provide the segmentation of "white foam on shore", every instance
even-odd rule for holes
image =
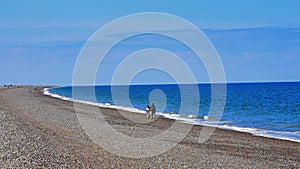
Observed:
[[[224,126],[218,126],[218,128],[229,130],[233,130],[235,131],[249,133],[253,134],[254,136],[258,136],[262,137],[279,139],[282,140],[286,140],[296,142],[300,142],[300,132],[279,131],[270,130],[266,130],[262,129],[252,128],[241,127],[222,125]]]
[[[62,100],[68,100],[69,101],[73,99],[66,97],[51,93],[49,91],[50,88],[45,88],[42,90],[44,95],[50,96],[56,98],[58,98]]]
[[[145,114],[145,111],[135,108],[120,106],[112,105],[108,103],[97,103],[89,101],[79,100],[75,100],[75,99],[62,96],[61,96],[57,94],[50,93],[49,90],[51,88],[47,88],[43,89],[43,94],[49,96],[56,98],[58,98],[62,100],[73,101],[80,103],[96,106],[102,107],[103,108],[107,108],[118,109],[131,112],[137,113],[141,113]]]
[[[195,115],[187,115],[187,117],[184,117],[179,114],[171,113],[166,113],[158,112],[156,113],[158,116],[162,116],[166,118],[175,120],[184,123],[188,124],[205,126],[210,127],[216,127],[222,129],[230,130],[247,133],[253,134],[254,136],[258,136],[262,137],[279,139],[282,140],[286,140],[300,143],[300,131],[297,132],[279,131],[266,130],[254,128],[250,128],[233,126],[229,126],[227,122],[210,121],[209,118],[205,119],[197,119]],[[88,101],[78,100],[74,100],[76,99],[66,97],[51,93],[49,91],[50,88],[47,88],[43,89],[43,94],[49,96],[56,98],[58,98],[62,100],[73,101],[80,103],[107,108],[117,109],[135,113],[147,114],[144,110],[142,110],[135,108],[120,106],[112,105],[108,103],[97,103]]]

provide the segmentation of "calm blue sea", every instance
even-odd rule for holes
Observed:
[[[223,114],[221,120],[218,124],[218,127],[251,133],[255,135],[296,141],[300,142],[300,82],[280,82],[276,83],[237,83],[227,84],[226,98],[226,102]],[[210,121],[206,121],[204,117],[207,116],[211,105],[211,84],[198,84],[200,98],[199,109],[197,113],[191,111],[195,110],[186,108],[179,118],[179,114],[181,103],[181,97],[179,85],[174,84],[167,84],[165,85],[141,85],[119,86],[113,89],[117,91],[118,102],[114,102],[111,92],[112,86],[77,87],[81,93],[74,98],[72,95],[72,87],[68,87],[52,88],[47,91],[50,95],[67,99],[89,101],[94,101],[94,98],[87,92],[89,88],[94,88],[96,99],[99,105],[116,107],[128,108],[128,110],[135,110],[140,112],[144,110],[145,106],[151,102],[155,103],[158,111],[170,118],[175,118],[185,119],[190,123],[192,118],[193,124],[199,124],[208,125],[217,124]],[[194,92],[190,92],[186,98],[190,103],[195,102],[197,98]],[[122,102],[122,98],[128,98],[129,94],[130,103]],[[125,89],[129,87],[129,93]],[[188,83],[185,87],[189,87]]]

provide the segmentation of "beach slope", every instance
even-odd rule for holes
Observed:
[[[83,130],[79,122],[72,102],[58,99],[43,95],[41,91],[44,87],[26,86],[17,86],[19,87],[0,88],[0,154],[1,158],[0,164],[1,168],[37,168],[41,167],[52,168],[166,168],[300,168],[300,143],[275,139],[254,136],[248,133],[217,129],[209,139],[203,143],[198,143],[198,137],[202,126],[194,126],[191,132],[177,146],[166,152],[156,156],[138,159],[121,157],[107,151],[92,141]],[[132,137],[149,137],[166,130],[173,122],[172,120],[159,117],[156,121],[150,123],[138,124],[128,120],[123,117],[115,109],[100,108],[107,122],[116,130]],[[87,114],[96,107],[82,104],[83,109]],[[136,118],[147,118],[142,114],[135,114]],[[127,111],[122,113],[132,114]]]

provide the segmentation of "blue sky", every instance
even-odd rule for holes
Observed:
[[[74,66],[78,55],[85,42],[91,35],[105,24],[122,16],[139,12],[160,12],[173,14],[192,22],[204,32],[212,42],[219,54],[225,70],[227,81],[231,82],[250,81],[300,81],[300,14],[299,9],[300,1],[292,0],[271,0],[261,1],[257,0],[225,1],[163,1],[65,1],[38,1],[28,0],[18,1],[12,0],[10,1],[0,1],[0,84],[28,84],[41,85],[45,84],[60,85],[71,85]],[[96,83],[110,83],[112,71],[117,65],[116,61],[136,50],[147,47],[163,47],[167,50],[180,54],[189,65],[196,75],[197,81],[205,83],[209,80],[201,63],[188,59],[189,52],[178,44],[163,38],[146,36],[124,42],[115,48],[106,58],[104,64],[105,70],[99,70]],[[140,83],[167,83],[172,81],[164,75],[158,76],[153,76],[152,72],[146,72],[147,79],[138,76],[133,82]],[[150,39],[156,41],[158,45],[149,44],[142,42]]]

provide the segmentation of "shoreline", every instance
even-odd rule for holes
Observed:
[[[178,145],[166,152],[155,156],[138,159],[122,157],[107,151],[95,143],[86,135],[79,122],[72,102],[46,96],[40,91],[45,87],[37,86],[35,91],[33,86],[6,89],[0,88],[0,102],[1,138],[0,154],[2,158],[0,165],[5,168],[32,167],[57,167],[88,168],[191,168],[256,168],[300,168],[300,144],[296,142],[275,139],[255,136],[250,134],[222,129],[216,129],[212,136],[203,143],[198,143],[199,131],[203,128],[200,126],[193,126],[190,132]],[[149,137],[161,132],[168,128],[175,121],[170,119],[160,118],[150,123],[138,124],[130,121],[121,116],[115,109],[99,108],[101,110],[109,124],[117,131],[132,137]],[[86,116],[96,107],[88,105],[80,104],[83,108],[81,114]],[[140,115],[136,113],[136,118],[145,119],[144,114]],[[190,124],[182,124],[185,126]]]
[[[177,116],[172,116],[172,114],[158,112],[157,116],[161,116],[165,118],[173,120],[177,120],[179,122],[188,124],[192,125],[196,125],[209,127],[221,129],[234,131],[253,134],[251,135],[255,136],[283,140],[295,142],[300,143],[300,139],[291,138],[286,136],[285,137],[281,136],[278,136],[278,133],[285,134],[294,134],[294,132],[282,131],[269,130],[256,128],[251,128],[234,126],[224,125],[215,125],[212,123],[202,123],[195,121],[198,119],[192,118],[188,118]],[[65,97],[57,94],[51,93],[48,90],[52,88],[54,87],[49,88],[43,88],[43,94],[50,97],[57,98],[63,100],[85,104],[94,106],[98,106],[101,108],[115,109],[119,110],[126,111],[133,113],[145,114],[146,113],[142,110],[136,108],[132,108],[114,105],[108,105],[105,103],[97,103],[89,101],[79,100],[73,100],[75,99]]]

